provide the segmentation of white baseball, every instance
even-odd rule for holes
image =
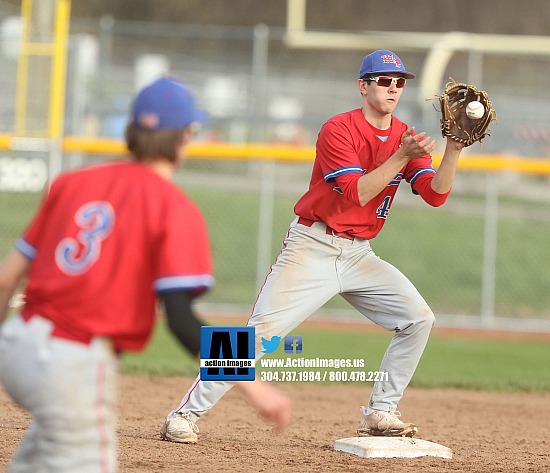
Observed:
[[[479,119],[484,116],[485,110],[483,104],[478,101],[472,101],[467,105],[466,109],[466,113],[469,118],[474,119]]]

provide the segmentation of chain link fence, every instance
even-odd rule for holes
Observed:
[[[130,102],[135,90],[161,71],[168,71],[187,82],[197,95],[199,104],[210,113],[210,120],[197,139],[207,142],[263,142],[313,146],[319,128],[331,115],[360,106],[360,98],[354,82],[363,53],[290,50],[284,46],[283,31],[258,25],[255,29],[117,22],[105,17],[98,23],[73,18],[70,37],[65,134],[71,135],[121,138]],[[550,259],[550,188],[547,176],[509,172],[460,172],[448,203],[437,209],[429,208],[403,184],[383,232],[371,243],[376,253],[399,268],[414,282],[434,310],[441,324],[513,328],[519,330],[550,330],[550,273],[545,269]],[[218,284],[200,303],[205,310],[249,311],[293,217],[293,205],[308,187],[311,164],[249,160],[192,160],[185,163],[176,180],[203,209],[209,224]],[[547,158],[550,139],[543,124],[549,122],[550,91],[522,81],[522,74],[499,75],[509,57],[489,58],[483,64],[483,87],[490,91],[500,119],[480,148],[465,150],[469,152]],[[0,151],[0,258],[5,255],[36,209],[46,182],[50,165],[48,152],[27,144],[16,150]],[[17,59],[14,43],[4,37],[0,65],[4,73],[0,79],[0,132],[13,130]],[[435,136],[439,135],[438,115],[419,100],[413,80],[409,82],[397,112],[401,119]],[[359,316],[337,297],[315,316],[353,319]],[[513,57],[513,66],[541,78],[549,61]],[[61,164],[64,170],[115,156],[92,157],[81,153],[66,153]],[[461,52],[449,67],[449,75],[463,81],[469,58]],[[420,71],[423,58],[420,54],[400,55],[410,70]]]

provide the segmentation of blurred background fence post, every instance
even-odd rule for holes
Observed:
[[[481,325],[488,328],[494,326],[495,294],[496,266],[496,260],[498,228],[498,208],[499,192],[498,179],[490,173],[486,173],[485,213],[483,237],[483,255],[482,276],[481,299]]]
[[[269,27],[263,24],[259,24],[254,27],[253,36],[252,79],[251,104],[250,108],[252,120],[250,142],[261,143],[265,142],[267,138],[265,117],[267,108],[266,104],[268,92],[267,88],[269,51]],[[256,269],[256,292],[260,289],[267,270],[270,266],[272,251],[272,237],[273,229],[275,163],[273,160],[260,160],[259,195],[258,222]]]

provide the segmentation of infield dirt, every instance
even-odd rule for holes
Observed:
[[[327,472],[427,473],[453,471],[458,472],[550,472],[550,393],[497,393],[447,389],[439,390],[408,389],[399,407],[405,421],[415,422],[419,427],[419,437],[450,447],[453,451],[453,460],[428,457],[409,459],[367,459],[332,450],[335,439],[354,436],[359,418],[359,406],[367,401],[371,386],[347,383],[324,386],[308,383],[280,384],[279,388],[289,394],[293,401],[293,423],[284,435],[275,435],[247,404],[239,392],[232,390],[198,424],[201,430],[199,444],[183,445],[160,440],[159,430],[165,415],[176,406],[193,379],[124,375],[120,381],[118,435],[119,443],[119,471],[128,473],[171,472],[272,472],[290,473]],[[5,469],[30,420],[29,416],[10,401],[4,392],[0,390],[0,468]]]

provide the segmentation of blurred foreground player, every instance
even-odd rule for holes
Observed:
[[[142,350],[150,337],[155,319],[156,297],[162,300],[171,331],[191,353],[198,354],[201,322],[193,315],[192,300],[213,285],[210,247],[205,221],[199,209],[171,180],[173,172],[184,156],[197,124],[203,121],[206,115],[195,107],[193,96],[183,84],[169,77],[158,80],[141,91],[135,99],[126,131],[129,159],[92,166],[60,175],[51,185],[37,213],[0,268],[0,362],[0,379],[7,393],[32,415],[32,422],[7,472],[103,473],[116,471],[116,419],[115,410],[118,357],[121,352]],[[237,383],[264,417],[283,428],[289,423],[290,407],[288,399],[270,387],[256,382]],[[25,278],[25,304],[20,314],[5,321],[10,297]]]

